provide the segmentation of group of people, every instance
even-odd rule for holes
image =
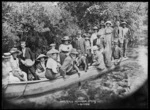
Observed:
[[[107,21],[107,22],[102,21],[100,25],[101,28],[98,30],[97,26],[93,27],[93,31],[89,30],[88,32],[83,34],[81,31],[78,31],[77,35],[74,39],[73,37],[72,43],[69,36],[64,36],[62,39],[62,44],[59,45],[59,49],[57,51],[55,43],[50,44],[51,49],[46,53],[46,55],[41,53],[36,59],[33,53],[28,46],[27,48],[26,46],[26,42],[25,41],[21,41],[21,50],[14,48],[11,49],[10,52],[4,53],[2,57],[3,59],[2,63],[3,71],[3,85],[7,85],[8,83],[32,80],[39,80],[45,78],[52,80],[57,78],[61,76],[65,79],[67,75],[71,75],[75,73],[77,73],[80,77],[80,67],[84,68],[85,73],[87,71],[89,66],[95,66],[97,69],[102,70],[106,68],[110,68],[114,65],[112,64],[119,65],[120,63],[122,58],[127,56],[126,55],[126,51],[130,32],[128,28],[126,27],[127,23],[126,22],[122,22],[122,27],[120,26],[120,22],[118,21],[117,20],[116,25],[113,29],[111,21]],[[30,73],[35,78],[30,77]]]

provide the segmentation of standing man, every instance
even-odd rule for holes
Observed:
[[[99,33],[98,32],[97,37],[93,42],[93,46],[98,45],[102,45],[102,49],[104,46],[103,47],[104,42],[104,38],[101,37],[103,36]]]
[[[78,45],[77,50],[81,50],[81,54],[85,55],[86,51],[85,44],[85,40],[82,36],[82,32],[80,31],[78,31],[77,40],[78,38],[77,45]]]
[[[120,27],[120,22],[118,21],[116,21],[116,25],[114,29],[113,36],[113,40],[114,42],[118,42],[119,44],[119,46],[122,50],[123,48],[123,44],[124,40],[123,35],[123,30],[121,26]]]
[[[26,65],[26,63],[27,59],[33,61],[31,62],[35,61],[35,58],[31,50],[29,49],[31,48],[26,47],[26,42],[25,41],[21,41],[21,52],[22,52],[20,56],[21,60],[19,61],[21,61],[21,65],[20,66],[22,67],[20,67],[22,70],[23,71],[26,73],[27,73],[27,79],[30,80],[29,76],[29,72],[34,76],[34,80],[39,80],[38,76],[36,75],[34,65],[30,66]]]
[[[129,38],[129,37],[131,34],[129,28],[126,27],[127,23],[126,22],[122,22],[123,28],[123,35],[124,39],[123,52],[123,57],[126,57],[126,52],[128,44]]]
[[[91,36],[91,40],[90,38],[91,42],[91,51],[93,54],[93,42],[97,37],[98,28],[96,27],[97,26],[93,27],[94,32]]]
[[[100,34],[102,38],[104,38],[105,32],[105,24],[103,20],[100,25],[101,28],[98,33]]]

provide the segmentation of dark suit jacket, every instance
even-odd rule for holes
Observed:
[[[97,38],[93,40],[93,46],[97,45]],[[104,45],[104,39],[103,38],[99,38],[101,39],[101,44]]]
[[[25,59],[23,60],[28,59],[35,60],[35,57],[33,53],[30,49],[31,48],[26,47],[25,53],[25,57],[23,57],[23,53],[21,53],[21,58]],[[21,51],[22,51],[22,50],[21,49]]]

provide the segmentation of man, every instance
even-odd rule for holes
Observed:
[[[26,73],[27,73],[27,79],[30,80],[31,80],[29,77],[29,72],[34,76],[34,80],[39,80],[38,76],[35,74],[35,70],[34,65],[30,66],[26,65],[26,60],[28,59],[32,61],[32,62],[35,61],[35,57],[33,55],[32,50],[31,52],[30,48],[26,47],[26,42],[25,41],[21,41],[21,48],[22,48],[21,52],[22,52],[20,56],[21,60],[20,59],[21,63],[20,67],[22,70],[23,71]]]
[[[104,62],[104,60],[103,55],[101,51],[98,51],[98,50],[97,46],[94,46],[93,48],[94,60],[95,60],[93,64],[92,65],[93,67],[94,65],[97,69],[102,70],[106,68]]]
[[[78,31],[77,37],[78,41],[77,39],[77,46],[78,44],[77,50],[81,50],[81,52],[84,56],[86,52],[85,45],[85,40],[82,36],[82,32],[80,31]]]
[[[101,38],[104,38],[105,32],[105,25],[104,21],[101,21],[100,27],[102,28],[97,32],[101,35]]]
[[[97,37],[98,28],[95,26],[94,28],[93,26],[94,33],[92,35],[90,41],[91,39],[91,50],[92,48],[91,52],[93,53],[93,42]]]
[[[119,66],[121,62],[122,58],[122,49],[118,46],[118,42],[116,42],[118,41],[114,42],[114,48],[112,48],[112,61],[113,59],[112,63],[113,61],[115,66]]]
[[[114,42],[118,42],[119,44],[119,46],[122,50],[123,48],[123,40],[124,42],[123,34],[123,30],[121,26],[120,27],[120,22],[118,21],[116,21],[116,25],[113,32],[113,40]]]
[[[103,45],[104,40],[105,39],[100,36],[103,36],[99,33],[98,32],[97,37],[93,42],[93,46],[98,45]]]
[[[73,48],[70,53],[69,56],[66,57],[61,67],[61,70],[67,74],[68,75],[75,74],[73,73],[78,73],[78,76],[80,76],[80,71],[78,67],[77,66],[76,62],[77,54],[78,54],[77,50]]]
[[[79,67],[81,67],[82,66],[85,72],[87,72],[88,66],[88,64],[87,57],[81,54],[81,50],[78,50],[78,54],[76,60],[78,68]]]
[[[124,40],[123,53],[123,57],[126,57],[126,52],[128,44],[129,38],[129,37],[131,34],[129,28],[126,27],[127,23],[126,22],[122,22],[123,28],[123,34]]]
[[[61,75],[62,75],[64,79],[64,74],[60,72],[60,69],[61,65],[57,62],[59,51],[58,51],[55,49],[51,49],[51,50],[47,52],[48,60],[46,65],[46,69],[45,76],[46,78],[51,80],[55,79]]]

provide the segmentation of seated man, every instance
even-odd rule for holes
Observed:
[[[76,61],[75,61],[77,57],[78,51],[77,53],[76,49],[73,48],[70,52],[70,53],[65,59],[61,67],[62,72],[63,71],[68,75],[70,75],[74,73],[78,73],[78,76],[80,76],[79,69],[77,66]]]
[[[112,59],[114,63],[115,66],[119,66],[123,56],[122,55],[122,51],[120,47],[118,46],[118,42],[114,42],[114,48],[112,48]]]
[[[98,47],[96,46],[93,47],[93,52],[95,61],[92,65],[92,66],[96,66],[96,68],[102,70],[106,68],[104,62],[104,60],[103,55],[101,51],[98,51]]]
[[[19,64],[19,59],[17,57],[18,54],[21,53],[17,48],[12,48],[10,51],[10,52],[12,56],[10,60],[10,63],[13,71],[12,71],[14,76],[15,76],[21,80],[19,81],[27,81],[27,73],[24,72],[20,69]]]
[[[78,50],[78,54],[76,60],[78,68],[79,67],[81,67],[82,66],[85,72],[87,72],[88,66],[87,60],[86,56],[82,55],[81,50]]]
[[[55,79],[61,75],[59,70],[60,66],[61,65],[57,62],[59,51],[55,49],[51,49],[51,50],[47,52],[48,60],[46,65],[46,69],[45,76],[46,78],[51,80]]]

